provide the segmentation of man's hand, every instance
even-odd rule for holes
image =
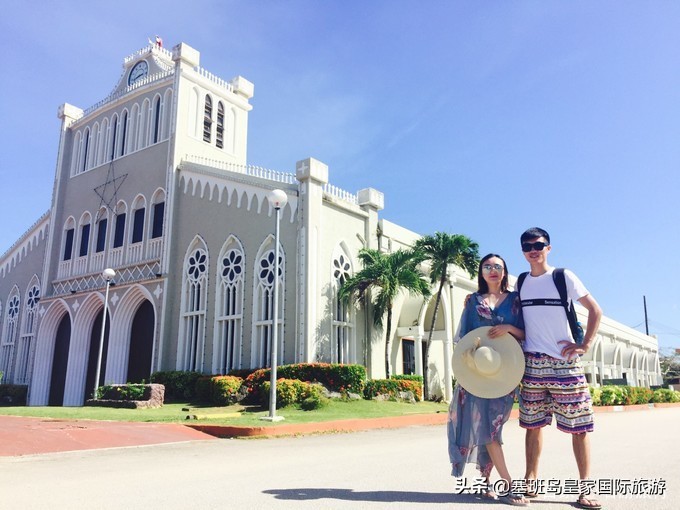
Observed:
[[[557,343],[565,346],[561,349],[561,354],[570,360],[580,355],[584,355],[588,351],[588,347],[584,345],[580,345],[568,340],[563,340]]]

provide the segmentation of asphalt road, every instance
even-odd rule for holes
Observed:
[[[445,427],[438,425],[340,434],[270,439],[239,439],[190,442],[0,458],[0,509],[165,509],[444,509],[463,504],[475,509],[498,508],[498,502],[487,502],[468,494],[454,495],[455,479],[451,478],[446,449]],[[594,477],[617,484],[626,494],[599,497],[605,509],[675,509],[679,507],[680,444],[677,439],[680,407],[636,412],[604,413],[596,415],[596,430],[592,435]],[[541,464],[542,479],[554,480],[551,493],[531,502],[531,507],[545,509],[572,509],[576,495],[555,493],[570,489],[567,480],[577,478],[569,437],[553,428],[546,430],[544,451]],[[505,450],[511,471],[518,476],[523,472],[523,432],[513,419],[504,428]],[[647,485],[658,486],[665,484],[664,496],[651,496]],[[465,475],[477,476],[471,465]]]

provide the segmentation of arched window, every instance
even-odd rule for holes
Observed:
[[[121,136],[120,149],[119,156],[123,156],[127,153],[127,149],[126,145],[127,141],[128,119],[128,113],[126,109],[123,113],[121,124],[121,128],[122,132]]]
[[[161,100],[160,96],[157,96],[154,102],[152,115],[153,119],[152,144],[160,142],[161,124]]]
[[[238,241],[232,237],[225,244],[218,260],[217,269],[217,279],[214,344],[213,348],[213,372],[225,374],[234,369],[240,368],[240,355],[242,340],[245,258],[242,247]]]
[[[271,363],[271,344],[273,320],[273,290],[275,267],[275,252],[273,248],[273,241],[270,237],[268,244],[270,248],[263,251],[256,261],[254,275],[254,336],[253,355],[251,359],[256,367],[268,367]],[[278,299],[279,308],[277,320],[278,353],[277,360],[277,366],[283,359],[283,314],[284,308],[285,282],[283,276],[285,272],[285,258],[281,249],[279,250]]]
[[[63,255],[62,260],[65,261],[71,260],[73,256],[73,248],[75,232],[75,221],[71,216],[67,221],[65,225],[63,236]]]
[[[151,212],[152,216],[151,221],[151,238],[154,239],[162,237],[163,233],[164,212],[165,206],[165,195],[164,191],[160,190],[154,194],[152,201],[152,208]]]
[[[139,147],[137,143],[137,140],[139,136],[139,106],[136,104],[134,104],[131,111],[129,120],[129,124],[128,137],[129,139],[127,151],[128,154],[136,151]]]
[[[82,141],[82,134],[79,130],[75,135],[72,148],[71,158],[71,169],[70,173],[72,177],[73,176],[79,173],[81,167],[82,167],[79,163],[80,150]]]
[[[111,137],[110,150],[108,156],[108,161],[113,160],[116,156],[117,151],[116,150],[117,135],[118,123],[118,115],[114,114],[112,118],[111,125]]]
[[[209,143],[211,142],[212,130],[212,101],[209,95],[206,95],[205,98],[204,114],[203,125],[203,140]]]
[[[81,217],[79,225],[79,241],[78,256],[81,257],[87,256],[89,251],[90,236],[91,226],[91,218],[90,214],[86,212]]]
[[[34,276],[27,290],[21,335],[17,351],[16,374],[15,383],[20,384],[29,384],[32,365],[32,358],[35,347],[34,343],[35,335],[35,315],[40,297],[40,288],[38,278]]]
[[[133,244],[138,243],[143,241],[144,237],[145,208],[145,200],[143,196],[139,196],[136,200],[133,206],[132,221],[133,221],[131,238],[130,241]]]
[[[142,149],[149,145],[150,123],[151,107],[151,103],[148,98],[143,101],[140,114],[141,119],[140,119],[138,143],[137,145],[138,149]]]
[[[202,240],[197,239],[192,244],[185,257],[183,273],[180,335],[178,346],[177,369],[188,371],[203,371],[203,364],[205,327],[208,266],[209,262],[207,249]]]
[[[173,94],[172,89],[168,89],[165,93],[162,105],[162,127],[161,140],[165,140],[168,139],[170,132],[170,125],[172,113],[172,98]],[[195,136],[194,132],[190,131],[191,135]],[[194,116],[194,123],[195,121],[195,114]]]
[[[17,327],[20,309],[20,298],[18,288],[15,286],[8,298],[7,303],[7,307],[5,315],[2,342],[0,345],[0,370],[4,373],[3,382],[8,383],[13,383],[14,350],[17,332]]]
[[[98,166],[104,162],[107,155],[108,144],[109,140],[109,135],[108,130],[109,124],[108,119],[104,119],[99,127],[95,125],[98,133],[98,139],[96,155],[95,162],[94,166]]]
[[[106,247],[106,243],[108,224],[108,209],[104,207],[99,212],[97,216],[96,229],[96,237],[95,252],[100,253],[104,251]]]
[[[116,211],[114,233],[113,248],[119,248],[124,245],[125,233],[126,216],[127,208],[124,202],[120,202],[117,206]]]
[[[81,173],[88,169],[89,146],[90,142],[90,132],[89,128],[86,128],[83,136],[82,157],[81,162],[82,164],[81,169]]]
[[[218,104],[217,120],[216,127],[216,146],[219,148],[223,148],[224,142],[223,143],[224,127],[224,106],[221,100]]]
[[[340,288],[351,275],[352,271],[350,260],[346,253],[338,248],[337,255],[333,258],[332,269],[332,343],[331,350],[332,362],[341,363],[350,363],[354,361],[353,344],[353,325],[351,319],[351,309],[349,305],[338,298],[338,292]]]

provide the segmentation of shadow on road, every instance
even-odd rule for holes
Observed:
[[[489,500],[482,500],[478,495],[470,494],[437,493],[431,492],[397,491],[355,491],[351,489],[329,488],[300,488],[296,489],[270,489],[262,492],[273,495],[276,499],[287,500],[307,500],[330,499],[353,501],[384,502],[388,503],[393,502],[422,503],[439,503],[446,504],[453,503],[476,504],[489,504]]]

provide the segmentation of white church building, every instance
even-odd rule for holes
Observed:
[[[52,202],[47,212],[0,257],[0,367],[4,384],[28,385],[28,404],[79,406],[92,394],[101,337],[103,344],[100,384],[148,381],[152,372],[163,370],[194,370],[209,374],[224,374],[232,370],[268,366],[273,326],[278,328],[278,363],[323,362],[364,364],[372,378],[384,377],[384,332],[374,328],[370,309],[344,305],[336,300],[338,285],[358,269],[357,251],[365,247],[389,251],[410,246],[419,235],[381,218],[384,195],[372,187],[351,193],[330,185],[328,166],[312,158],[298,161],[293,172],[279,172],[249,165],[246,156],[249,113],[255,86],[242,76],[226,81],[200,67],[200,53],[182,42],[169,51],[153,43],[124,59],[122,76],[109,96],[85,110],[64,103],[58,110],[61,125]],[[603,384],[608,379],[625,379],[630,385],[661,385],[657,340],[604,317],[595,344],[584,360],[591,385]],[[465,296],[477,287],[460,269],[452,268],[436,325],[430,359],[431,392],[449,397],[451,343]],[[391,364],[393,373],[422,373],[422,343],[427,337],[434,303],[403,295],[395,303]],[[289,201],[280,214],[280,274],[275,275],[275,214],[266,197],[273,189],[283,189]],[[116,271],[108,294],[106,328],[102,336],[106,282],[101,272],[108,267]],[[278,276],[278,324],[273,325],[272,286]]]

